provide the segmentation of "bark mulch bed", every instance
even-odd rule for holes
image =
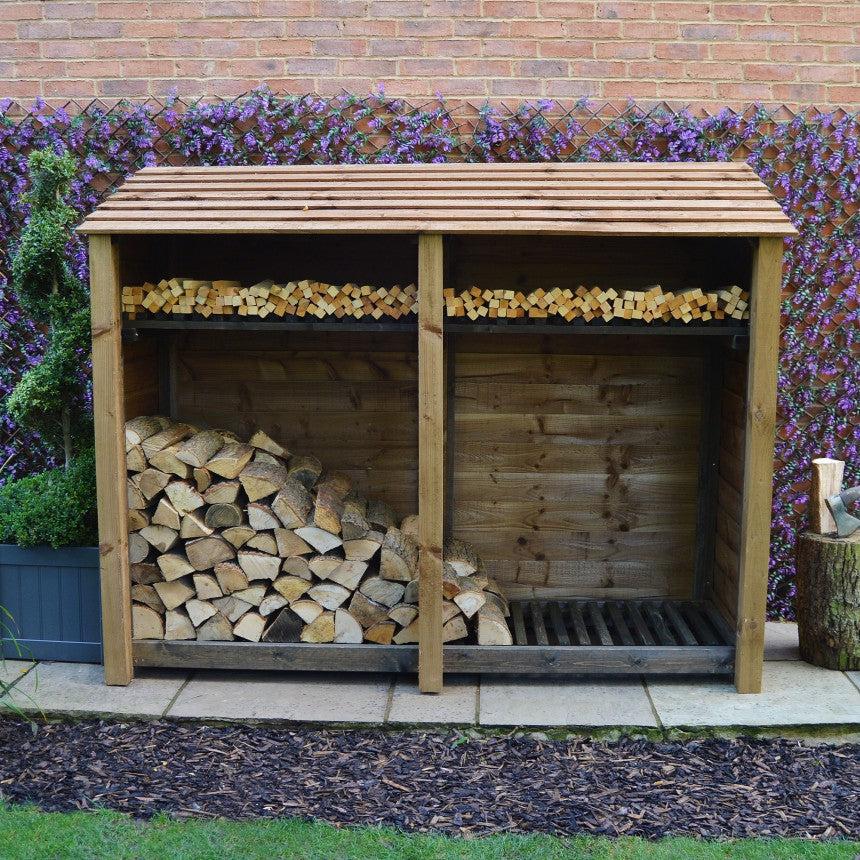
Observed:
[[[711,837],[790,836],[829,838],[860,837],[860,746],[806,746],[786,740],[697,740],[688,742],[539,740],[528,737],[479,737],[416,731],[398,733],[369,730],[295,730],[249,727],[215,727],[163,722],[124,724],[97,722],[41,724],[35,732],[24,722],[0,719],[0,798],[61,811],[106,807],[144,818],[161,811],[180,816],[240,819],[298,816],[351,825],[389,825],[411,830],[476,836],[500,832],[586,833],[654,837],[672,834]]]

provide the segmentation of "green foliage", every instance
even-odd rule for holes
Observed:
[[[48,327],[49,343],[42,362],[28,370],[8,399],[6,409],[16,423],[38,432],[47,443],[63,449],[68,467],[76,440],[89,435],[85,397],[87,382],[82,368],[89,351],[90,329],[87,288],[71,270],[67,257],[67,247],[76,212],[64,202],[76,167],[72,156],[48,149],[34,152],[29,159],[31,190],[25,197],[31,208],[12,261],[12,286],[22,308],[38,323]]]
[[[269,821],[171,820],[163,815],[145,823],[114,812],[44,813],[32,807],[3,806],[0,802],[0,856],[9,860],[37,860],[110,858],[114,860],[217,860],[223,858],[314,860],[562,860],[764,860],[851,860],[860,849],[860,842],[815,842],[799,839],[708,841],[686,838],[668,838],[653,842],[635,838],[614,839],[586,836],[564,839],[543,835],[505,835],[466,839],[427,834],[408,834],[389,828],[338,828],[322,823],[291,819]]]
[[[88,448],[72,460],[67,469],[58,468],[10,482],[0,488],[0,542],[28,546],[47,544],[53,547],[94,545],[98,544],[96,510],[95,465],[94,451]]]

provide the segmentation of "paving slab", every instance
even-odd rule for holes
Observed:
[[[777,661],[764,664],[763,689],[762,694],[737,694],[731,681],[703,679],[647,681],[648,689],[660,720],[667,726],[768,726],[860,724],[860,692],[843,673],[819,668],[800,662]]]
[[[135,679],[127,686],[105,686],[102,665],[71,663],[40,663],[15,685],[13,693],[18,696],[17,703],[23,710],[40,711],[50,714],[113,715],[151,717],[161,715],[187,679],[189,673],[175,670],[137,670]]]
[[[594,681],[560,680],[549,683],[515,679],[490,678],[485,676],[481,679],[479,717],[479,725],[607,727],[612,726],[657,727],[657,722],[642,682],[637,679],[618,679]]]
[[[847,677],[853,682],[856,687],[860,690],[860,671],[852,671],[846,673]]]
[[[26,675],[35,664],[33,661],[25,660],[12,660],[6,659],[0,661],[0,680],[6,685],[17,682]]]
[[[167,715],[171,717],[222,720],[275,720],[313,722],[361,723],[382,723],[386,713],[391,682],[387,676],[378,675],[315,673],[198,672],[179,695]]]
[[[420,693],[414,678],[406,678],[398,679],[394,691],[388,721],[392,723],[419,724],[474,724],[475,720],[478,700],[478,681],[477,677],[460,676],[445,680],[443,692],[437,695]]]
[[[800,661],[797,624],[792,622],[765,622],[765,661]]]

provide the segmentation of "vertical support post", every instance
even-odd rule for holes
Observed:
[[[745,421],[745,446],[739,563],[739,585],[736,643],[735,684],[738,693],[757,693],[761,691],[770,539],[774,439],[776,412],[776,394],[783,253],[783,239],[760,238],[754,255],[751,288],[750,343]]]
[[[121,326],[120,286],[117,249],[110,236],[92,235],[89,241],[91,296],[93,387],[102,616],[105,683],[113,685],[127,685],[133,678],[130,582],[128,553]]]
[[[444,515],[444,460],[445,404],[443,340],[443,237],[438,234],[420,234],[418,249],[418,344],[419,470],[418,493],[419,533],[419,687],[422,692],[441,692],[443,680],[442,606],[442,558]]]

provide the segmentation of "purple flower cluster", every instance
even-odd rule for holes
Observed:
[[[2,277],[25,212],[21,199],[26,186],[26,155],[37,146],[71,150],[80,162],[70,202],[83,216],[126,175],[147,164],[409,163],[454,160],[478,162],[543,161],[747,161],[771,189],[801,234],[786,243],[771,560],[770,611],[773,616],[791,616],[794,591],[793,548],[807,505],[809,462],[816,455],[836,456],[849,462],[847,481],[860,481],[860,341],[858,335],[860,268],[860,126],[856,115],[809,110],[796,114],[753,106],[743,112],[725,111],[712,115],[628,106],[591,105],[583,101],[567,108],[545,99],[511,108],[448,102],[439,97],[419,107],[388,96],[381,90],[367,97],[277,96],[263,88],[234,100],[105,105],[100,103],[54,110],[39,102],[26,111],[6,100],[0,104],[0,398],[5,397],[28,364],[38,361],[44,344],[40,334],[18,311]],[[38,441],[19,432],[0,411],[0,480],[43,468],[50,460]],[[68,252],[79,275],[86,277],[86,253],[79,239],[71,237]]]

